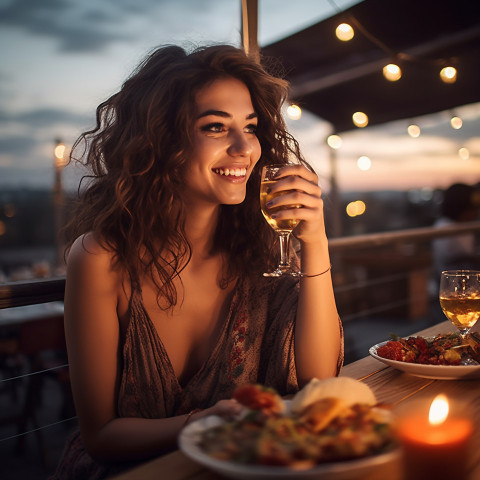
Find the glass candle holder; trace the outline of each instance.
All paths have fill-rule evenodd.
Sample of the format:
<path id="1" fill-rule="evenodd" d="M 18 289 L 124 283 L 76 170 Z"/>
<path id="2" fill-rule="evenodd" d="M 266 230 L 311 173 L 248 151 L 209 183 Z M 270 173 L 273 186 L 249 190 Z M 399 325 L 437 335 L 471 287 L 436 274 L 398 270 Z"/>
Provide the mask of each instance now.
<path id="1" fill-rule="evenodd" d="M 470 444 L 474 429 L 473 421 L 461 412 L 460 408 L 444 395 L 439 395 L 430 402 L 417 403 L 409 405 L 404 411 L 397 412 L 396 434 L 402 451 L 402 464 L 403 478 L 410 480 L 424 480 L 429 478 L 437 480 L 468 480 L 468 465 Z"/>

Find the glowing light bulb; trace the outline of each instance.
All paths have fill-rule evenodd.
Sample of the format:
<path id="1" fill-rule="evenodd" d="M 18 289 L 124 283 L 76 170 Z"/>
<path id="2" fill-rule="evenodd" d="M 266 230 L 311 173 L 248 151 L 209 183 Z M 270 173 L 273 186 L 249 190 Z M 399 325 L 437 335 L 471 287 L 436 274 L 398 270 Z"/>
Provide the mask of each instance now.
<path id="1" fill-rule="evenodd" d="M 463 128 L 462 127 L 463 123 L 462 119 L 456 116 L 453 116 L 450 121 L 452 128 L 457 129 Z"/>
<path id="2" fill-rule="evenodd" d="M 58 159 L 63 159 L 63 158 L 65 151 L 65 145 L 61 144 L 59 144 L 55 147 L 54 152 L 54 156 Z"/>
<path id="3" fill-rule="evenodd" d="M 357 160 L 357 165 L 360 170 L 365 171 L 369 170 L 371 167 L 371 161 L 369 157 L 365 156 L 360 156 Z"/>
<path id="4" fill-rule="evenodd" d="M 346 212 L 349 217 L 353 217 L 358 216 L 364 214 L 366 209 L 366 205 L 363 201 L 359 200 L 351 202 L 346 206 Z"/>
<path id="5" fill-rule="evenodd" d="M 55 166 L 58 168 L 61 168 L 67 165 L 67 159 L 64 158 L 66 148 L 64 144 L 60 142 L 55 146 L 54 151 Z"/>
<path id="6" fill-rule="evenodd" d="M 347 23 L 343 23 L 339 25 L 338 25 L 335 32 L 338 39 L 342 41 L 347 41 L 351 40 L 354 36 L 354 31 L 352 27 L 348 24 Z"/>
<path id="7" fill-rule="evenodd" d="M 327 144 L 333 149 L 339 149 L 342 145 L 343 141 L 341 137 L 337 135 L 333 134 L 327 137 Z"/>
<path id="8" fill-rule="evenodd" d="M 367 126 L 369 121 L 368 117 L 365 113 L 361 112 L 355 112 L 352 116 L 352 118 L 354 125 L 360 128 L 363 128 Z"/>
<path id="9" fill-rule="evenodd" d="M 421 132 L 421 130 L 419 126 L 414 124 L 410 124 L 407 129 L 408 133 L 412 138 L 416 138 L 420 136 Z"/>
<path id="10" fill-rule="evenodd" d="M 383 67 L 383 74 L 386 79 L 393 82 L 398 81 L 401 77 L 402 76 L 402 72 L 399 66 L 395 64 L 389 64 Z"/>
<path id="11" fill-rule="evenodd" d="M 469 150 L 467 148 L 463 147 L 459 149 L 458 152 L 459 157 L 463 160 L 468 160 L 470 156 Z"/>
<path id="12" fill-rule="evenodd" d="M 300 119 L 302 115 L 302 111 L 300 107 L 298 105 L 292 104 L 287 107 L 287 115 L 290 119 L 295 120 L 296 120 Z"/>
<path id="13" fill-rule="evenodd" d="M 456 82 L 457 76 L 457 71 L 454 67 L 450 66 L 448 66 L 441 69 L 440 73 L 440 77 L 443 82 L 448 84 L 452 84 Z"/>

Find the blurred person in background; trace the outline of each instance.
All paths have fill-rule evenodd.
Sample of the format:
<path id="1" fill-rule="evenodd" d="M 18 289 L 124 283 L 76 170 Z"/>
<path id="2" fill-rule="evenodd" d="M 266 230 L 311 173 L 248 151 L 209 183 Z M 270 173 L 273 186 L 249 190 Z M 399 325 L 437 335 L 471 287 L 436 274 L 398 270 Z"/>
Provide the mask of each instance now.
<path id="1" fill-rule="evenodd" d="M 439 275 L 443 270 L 462 269 L 480 269 L 480 257 L 477 243 L 477 239 L 474 233 L 465 233 L 467 234 L 456 235 L 435 239 L 433 242 L 433 251 L 435 271 Z M 479 219 L 480 196 L 480 189 L 474 186 L 461 183 L 454 183 L 444 191 L 440 212 L 440 216 L 433 226 L 440 227 L 454 225 L 458 223 L 475 221 Z"/>

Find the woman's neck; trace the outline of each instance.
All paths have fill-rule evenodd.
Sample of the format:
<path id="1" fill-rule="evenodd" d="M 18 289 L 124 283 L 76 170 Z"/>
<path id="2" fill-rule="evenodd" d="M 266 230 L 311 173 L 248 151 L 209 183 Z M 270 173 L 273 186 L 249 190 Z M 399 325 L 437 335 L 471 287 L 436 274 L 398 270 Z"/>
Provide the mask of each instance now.
<path id="1" fill-rule="evenodd" d="M 192 256 L 199 257 L 210 257 L 214 236 L 217 226 L 220 206 L 218 205 L 210 208 L 189 208 L 187 215 L 185 227 L 186 235 L 192 249 Z"/>

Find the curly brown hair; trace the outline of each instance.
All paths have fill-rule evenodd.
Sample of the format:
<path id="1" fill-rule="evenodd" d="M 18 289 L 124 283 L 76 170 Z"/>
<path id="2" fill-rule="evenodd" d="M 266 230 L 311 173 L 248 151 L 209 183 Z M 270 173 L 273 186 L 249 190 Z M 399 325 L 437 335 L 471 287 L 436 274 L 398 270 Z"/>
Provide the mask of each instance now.
<path id="1" fill-rule="evenodd" d="M 127 274 L 133 287 L 138 287 L 143 276 L 150 275 L 156 286 L 163 305 L 171 307 L 177 303 L 177 293 L 172 280 L 190 260 L 191 249 L 185 234 L 185 208 L 182 196 L 183 171 L 192 143 L 191 134 L 194 121 L 196 93 L 219 78 L 232 77 L 241 81 L 249 88 L 253 106 L 258 116 L 257 136 L 263 152 L 248 182 L 245 201 L 238 205 L 221 205 L 213 246 L 213 252 L 222 252 L 228 260 L 227 282 L 237 276 L 255 274 L 277 263 L 277 249 L 271 249 L 276 236 L 261 214 L 259 198 L 260 172 L 263 165 L 271 163 L 282 164 L 291 161 L 292 157 L 305 164 L 296 141 L 287 131 L 280 109 L 287 98 L 288 86 L 286 81 L 271 74 L 259 63 L 248 57 L 242 49 L 227 45 L 200 47 L 189 54 L 177 45 L 158 48 L 145 59 L 117 92 L 96 108 L 96 127 L 83 133 L 74 144 L 71 159 L 84 164 L 93 173 L 82 179 L 79 188 L 79 200 L 74 216 L 67 227 L 68 249 L 78 235 L 91 231 L 102 245 L 113 252 L 115 265 Z"/>

